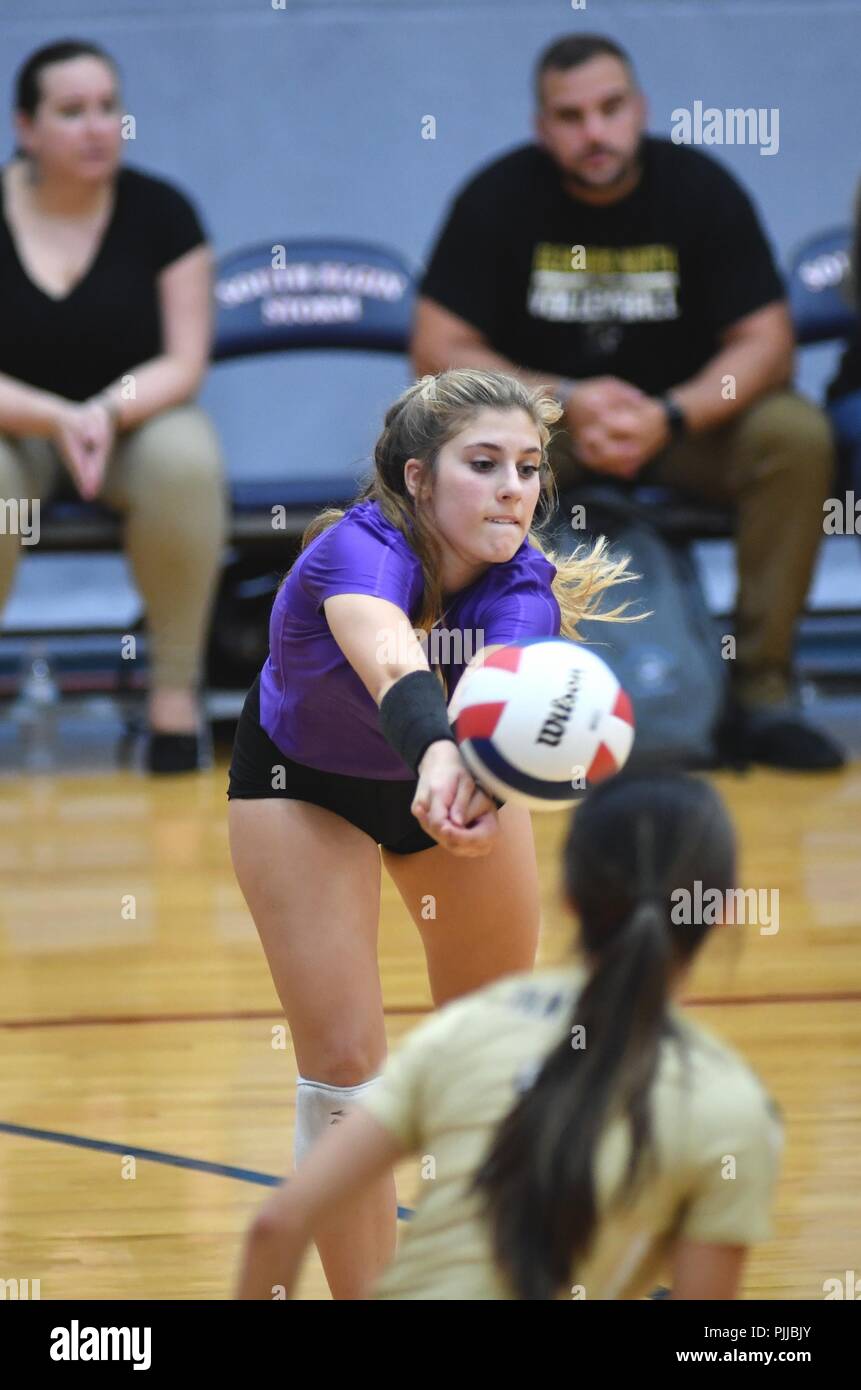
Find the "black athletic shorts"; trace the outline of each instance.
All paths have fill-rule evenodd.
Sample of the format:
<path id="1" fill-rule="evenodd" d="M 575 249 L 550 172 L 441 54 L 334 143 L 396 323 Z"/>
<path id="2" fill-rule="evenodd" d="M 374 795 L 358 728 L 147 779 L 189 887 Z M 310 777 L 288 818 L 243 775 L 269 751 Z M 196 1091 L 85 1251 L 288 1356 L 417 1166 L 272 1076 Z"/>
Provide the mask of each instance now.
<path id="1" fill-rule="evenodd" d="M 283 798 L 309 802 L 334 812 L 372 837 L 376 843 L 395 853 L 408 854 L 436 846 L 437 842 L 424 831 L 410 811 L 417 780 L 391 781 L 337 774 L 312 768 L 287 758 L 260 725 L 260 678 L 259 674 L 245 699 L 236 732 L 229 775 L 228 799 L 249 799 Z M 272 787 L 273 767 L 283 767 L 285 787 L 276 789 Z"/>

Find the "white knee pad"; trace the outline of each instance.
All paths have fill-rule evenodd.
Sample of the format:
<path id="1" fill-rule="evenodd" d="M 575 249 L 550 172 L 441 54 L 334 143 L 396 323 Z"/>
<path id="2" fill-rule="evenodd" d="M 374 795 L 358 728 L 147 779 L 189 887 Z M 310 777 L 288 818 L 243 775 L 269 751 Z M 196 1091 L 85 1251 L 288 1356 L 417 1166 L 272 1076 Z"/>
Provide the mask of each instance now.
<path id="1" fill-rule="evenodd" d="M 349 1087 L 338 1087 L 297 1076 L 296 1119 L 294 1137 L 294 1166 L 298 1166 L 307 1151 L 323 1131 L 342 1120 L 362 1094 L 381 1080 L 381 1075 Z"/>

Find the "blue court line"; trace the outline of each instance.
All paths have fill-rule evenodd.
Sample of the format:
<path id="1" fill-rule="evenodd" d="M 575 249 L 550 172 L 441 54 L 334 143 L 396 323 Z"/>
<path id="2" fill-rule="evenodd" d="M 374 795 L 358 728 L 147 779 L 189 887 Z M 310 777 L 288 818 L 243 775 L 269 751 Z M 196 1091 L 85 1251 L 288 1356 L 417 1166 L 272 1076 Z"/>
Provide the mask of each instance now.
<path id="1" fill-rule="evenodd" d="M 116 1154 L 122 1157 L 132 1157 L 176 1167 L 207 1173 L 267 1187 L 278 1187 L 284 1182 L 283 1178 L 254 1170 L 242 1168 L 131 1145 L 125 1146 L 114 1142 L 93 1139 L 71 1134 L 23 1126 L 0 1121 L 0 1133 L 6 1133 L 14 1136 L 61 1144 L 96 1151 Z M 398 1206 L 398 1218 L 406 1220 L 413 1216 L 412 1209 Z"/>

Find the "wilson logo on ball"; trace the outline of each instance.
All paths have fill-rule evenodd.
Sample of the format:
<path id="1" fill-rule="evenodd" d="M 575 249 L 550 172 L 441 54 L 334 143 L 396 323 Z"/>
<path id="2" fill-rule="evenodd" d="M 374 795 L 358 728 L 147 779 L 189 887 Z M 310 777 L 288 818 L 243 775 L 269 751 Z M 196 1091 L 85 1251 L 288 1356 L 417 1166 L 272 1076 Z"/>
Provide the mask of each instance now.
<path id="1" fill-rule="evenodd" d="M 568 688 L 564 696 L 551 701 L 552 714 L 544 721 L 537 742 L 557 746 L 565 731 L 565 726 L 574 708 L 581 679 L 581 672 L 573 668 L 568 675 Z"/>
<path id="2" fill-rule="evenodd" d="M 606 663 L 587 648 L 563 638 L 540 638 L 513 643 L 490 654 L 482 664 L 467 670 L 455 690 L 449 709 L 462 755 L 479 784 L 502 800 L 510 800 L 541 811 L 575 804 L 584 780 L 594 784 L 619 770 L 628 758 L 633 741 L 633 714 L 629 698 Z"/>

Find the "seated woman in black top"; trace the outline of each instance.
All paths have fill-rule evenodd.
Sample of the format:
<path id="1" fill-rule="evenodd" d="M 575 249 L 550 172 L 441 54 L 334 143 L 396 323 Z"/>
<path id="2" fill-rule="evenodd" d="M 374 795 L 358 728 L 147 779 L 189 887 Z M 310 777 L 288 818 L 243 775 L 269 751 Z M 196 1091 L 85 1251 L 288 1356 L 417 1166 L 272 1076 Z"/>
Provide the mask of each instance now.
<path id="1" fill-rule="evenodd" d="M 19 148 L 0 176 L 0 497 L 47 501 L 61 491 L 98 499 L 125 514 L 127 551 L 146 606 L 151 652 L 149 768 L 158 772 L 193 769 L 199 762 L 198 686 L 209 614 L 226 526 L 226 498 L 219 444 L 207 416 L 192 401 L 207 367 L 211 330 L 211 255 L 198 215 L 186 198 L 168 183 L 120 165 L 123 132 L 117 70 L 111 58 L 91 44 L 66 42 L 38 50 L 18 72 L 15 107 Z M 20 543 L 17 535 L 0 534 L 0 605 L 11 588 Z"/>

